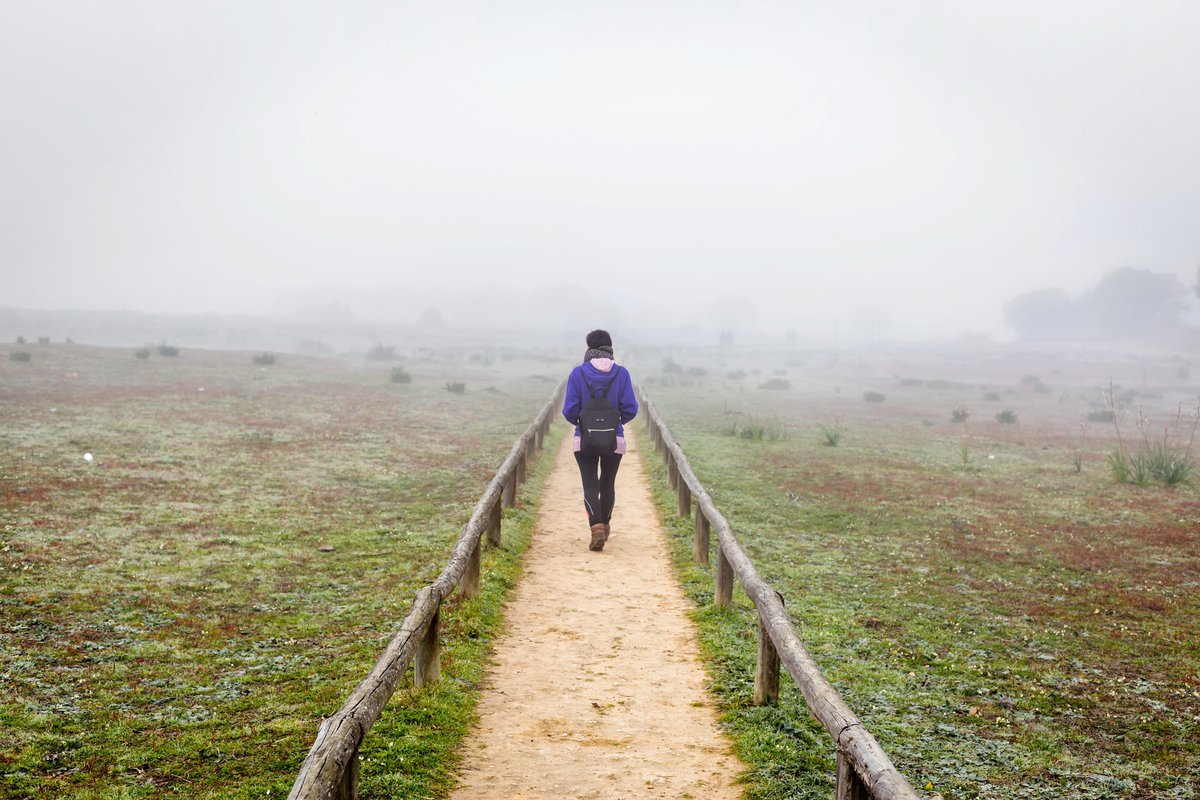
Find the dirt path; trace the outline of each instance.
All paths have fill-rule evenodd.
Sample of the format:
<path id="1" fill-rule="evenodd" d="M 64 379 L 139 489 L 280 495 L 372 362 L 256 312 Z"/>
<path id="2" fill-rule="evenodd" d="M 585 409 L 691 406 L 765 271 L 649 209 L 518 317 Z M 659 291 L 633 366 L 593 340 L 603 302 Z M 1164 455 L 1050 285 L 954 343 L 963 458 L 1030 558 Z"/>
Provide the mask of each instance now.
<path id="1" fill-rule="evenodd" d="M 618 474 L 617 499 L 610 540 L 602 552 L 590 552 L 578 472 L 567 437 L 542 492 L 538 523 L 527 557 L 527 571 L 506 612 L 507 632 L 497 643 L 496 658 L 479 709 L 481 724 L 467 739 L 460 785 L 451 800 L 487 798 L 738 798 L 732 779 L 743 770 L 717 726 L 686 603 L 671 573 L 664 533 L 653 508 L 637 441 L 632 438 Z"/>

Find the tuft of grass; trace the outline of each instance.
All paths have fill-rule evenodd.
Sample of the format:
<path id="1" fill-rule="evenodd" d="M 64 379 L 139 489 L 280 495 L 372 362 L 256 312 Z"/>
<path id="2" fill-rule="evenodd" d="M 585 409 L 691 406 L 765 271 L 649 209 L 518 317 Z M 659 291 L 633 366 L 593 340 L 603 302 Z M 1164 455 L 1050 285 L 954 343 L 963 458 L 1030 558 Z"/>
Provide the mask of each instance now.
<path id="1" fill-rule="evenodd" d="M 998 412 L 995 416 L 995 420 L 1002 424 L 1014 424 L 1018 422 L 1018 417 L 1017 413 L 1009 409 Z"/>
<path id="2" fill-rule="evenodd" d="M 392 369 L 390 375 L 390 382 L 400 384 L 408 384 L 412 382 L 412 376 L 403 366 L 397 366 Z"/>
<path id="3" fill-rule="evenodd" d="M 830 447 L 835 447 L 839 445 L 845 433 L 844 429 L 836 426 L 831 426 L 821 425 L 820 430 L 822 437 L 822 445 Z"/>
<path id="4" fill-rule="evenodd" d="M 446 391 L 455 394 L 464 394 L 466 390 L 466 384 L 463 382 L 446 382 L 445 387 Z"/>
<path id="5" fill-rule="evenodd" d="M 951 421 L 955 423 L 965 423 L 969 420 L 970 416 L 969 406 L 966 404 L 962 404 L 951 411 Z"/>

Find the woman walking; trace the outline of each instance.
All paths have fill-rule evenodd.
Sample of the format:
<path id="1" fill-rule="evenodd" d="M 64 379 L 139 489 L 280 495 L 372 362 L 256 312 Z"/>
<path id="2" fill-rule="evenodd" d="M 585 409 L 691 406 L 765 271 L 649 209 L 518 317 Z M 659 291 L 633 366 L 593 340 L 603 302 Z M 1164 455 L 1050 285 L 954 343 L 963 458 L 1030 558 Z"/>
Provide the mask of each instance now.
<path id="1" fill-rule="evenodd" d="M 628 371 L 614 361 L 610 334 L 603 330 L 594 330 L 586 335 L 587 349 L 582 363 L 574 367 L 567 380 L 562 414 L 575 427 L 574 452 L 581 473 L 584 501 L 590 527 L 590 551 L 602 551 L 610 532 L 610 522 L 615 500 L 614 486 L 621 459 L 626 450 L 623 425 L 636 417 L 638 406 Z"/>

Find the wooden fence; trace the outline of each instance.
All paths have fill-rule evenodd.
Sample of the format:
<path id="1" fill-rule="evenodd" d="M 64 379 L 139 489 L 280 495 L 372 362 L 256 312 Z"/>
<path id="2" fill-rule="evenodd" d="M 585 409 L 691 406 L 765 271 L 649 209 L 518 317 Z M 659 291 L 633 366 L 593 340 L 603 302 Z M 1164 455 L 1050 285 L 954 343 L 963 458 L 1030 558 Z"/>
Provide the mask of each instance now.
<path id="1" fill-rule="evenodd" d="M 715 596 L 716 606 L 730 607 L 735 576 L 758 611 L 758 653 L 753 695 L 755 705 L 773 702 L 778 699 L 781 662 L 799 687 L 810 709 L 837 744 L 837 800 L 918 800 L 919 796 L 893 765 L 878 743 L 830 685 L 800 641 L 784 607 L 782 596 L 763 580 L 735 538 L 731 528 L 693 472 L 687 458 L 671 434 L 652 402 L 639 389 L 643 414 L 657 450 L 661 452 L 666 465 L 669 486 L 677 492 L 679 516 L 689 516 L 695 503 L 693 554 L 695 563 L 709 563 L 710 533 L 715 530 L 718 539 Z"/>
<path id="2" fill-rule="evenodd" d="M 399 684 L 409 664 L 413 663 L 414 683 L 419 687 L 437 680 L 440 672 L 440 605 L 458 586 L 467 597 L 475 597 L 480 590 L 481 560 L 484 534 L 489 544 L 500 544 L 502 509 L 514 506 L 517 486 L 525 480 L 530 459 L 543 444 L 562 397 L 565 382 L 558 387 L 521 436 L 476 505 L 455 546 L 447 566 L 434 582 L 419 590 L 399 630 L 370 673 L 350 695 L 340 710 L 322 723 L 290 793 L 289 800 L 357 800 L 359 746 Z"/>

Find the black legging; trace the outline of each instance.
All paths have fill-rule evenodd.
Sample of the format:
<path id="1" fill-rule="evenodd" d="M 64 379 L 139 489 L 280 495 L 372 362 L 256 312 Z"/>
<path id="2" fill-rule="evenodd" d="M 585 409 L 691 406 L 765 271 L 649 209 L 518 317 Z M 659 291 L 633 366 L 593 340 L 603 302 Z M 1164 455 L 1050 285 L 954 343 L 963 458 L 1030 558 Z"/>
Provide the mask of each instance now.
<path id="1" fill-rule="evenodd" d="M 579 466 L 582 478 L 584 501 L 590 525 L 602 523 L 606 524 L 610 521 L 615 501 L 615 480 L 622 456 L 616 453 L 608 455 L 591 455 L 575 452 L 575 458 Z"/>

